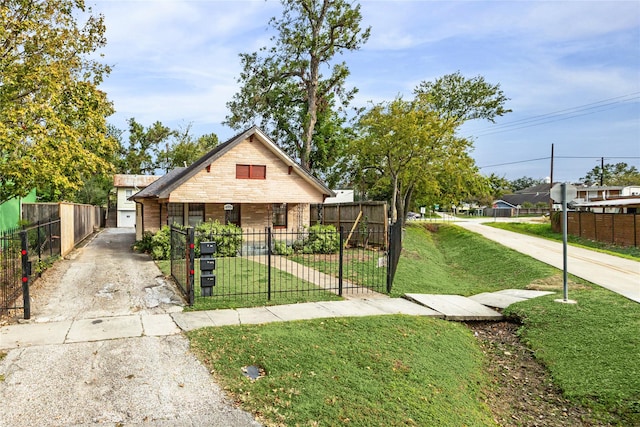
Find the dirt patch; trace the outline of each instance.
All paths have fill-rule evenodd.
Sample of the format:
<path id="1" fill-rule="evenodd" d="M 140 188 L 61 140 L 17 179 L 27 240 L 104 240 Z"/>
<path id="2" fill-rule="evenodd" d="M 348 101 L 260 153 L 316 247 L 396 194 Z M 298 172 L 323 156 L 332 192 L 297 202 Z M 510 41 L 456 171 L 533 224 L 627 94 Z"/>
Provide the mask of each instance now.
<path id="1" fill-rule="evenodd" d="M 496 422 L 504 427 L 517 426 L 553 427 L 558 426 L 605 426 L 612 425 L 595 418 L 589 409 L 572 403 L 563 397 L 561 391 L 554 386 L 547 370 L 538 363 L 529 349 L 519 341 L 517 334 L 518 325 L 511 322 L 478 322 L 468 323 L 468 327 L 472 330 L 479 342 L 487 360 L 486 369 L 492 379 L 491 387 L 486 392 L 486 402 L 492 411 Z"/>
<path id="2" fill-rule="evenodd" d="M 527 289 L 533 290 L 562 292 L 564 284 L 563 283 L 563 278 L 561 274 L 557 274 L 546 278 L 541 279 L 537 279 L 530 283 L 527 287 Z M 591 289 L 591 287 L 583 284 L 579 284 L 571 280 L 568 280 L 567 283 L 569 290 L 586 290 Z"/>

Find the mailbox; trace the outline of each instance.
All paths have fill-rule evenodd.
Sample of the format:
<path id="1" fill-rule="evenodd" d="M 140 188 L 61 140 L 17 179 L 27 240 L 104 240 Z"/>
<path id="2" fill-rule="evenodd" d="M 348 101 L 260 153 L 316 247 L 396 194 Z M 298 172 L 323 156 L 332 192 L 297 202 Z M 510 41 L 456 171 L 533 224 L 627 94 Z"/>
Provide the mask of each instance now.
<path id="1" fill-rule="evenodd" d="M 216 253 L 217 246 L 216 242 L 201 242 L 200 245 L 200 251 L 201 255 L 212 255 Z"/>
<path id="2" fill-rule="evenodd" d="M 215 286 L 216 282 L 216 276 L 213 274 L 204 274 L 204 271 L 201 275 L 201 288 L 210 287 L 211 287 Z"/>
<path id="3" fill-rule="evenodd" d="M 214 271 L 216 267 L 216 260 L 212 257 L 216 252 L 217 247 L 216 242 L 200 242 L 200 249 L 201 256 L 200 261 L 200 269 L 201 273 L 200 278 L 201 296 L 213 296 L 213 288 L 216 284 L 216 277 Z"/>
<path id="4" fill-rule="evenodd" d="M 203 271 L 210 271 L 215 270 L 216 266 L 216 262 L 215 258 L 201 258 L 200 263 L 200 270 Z"/>

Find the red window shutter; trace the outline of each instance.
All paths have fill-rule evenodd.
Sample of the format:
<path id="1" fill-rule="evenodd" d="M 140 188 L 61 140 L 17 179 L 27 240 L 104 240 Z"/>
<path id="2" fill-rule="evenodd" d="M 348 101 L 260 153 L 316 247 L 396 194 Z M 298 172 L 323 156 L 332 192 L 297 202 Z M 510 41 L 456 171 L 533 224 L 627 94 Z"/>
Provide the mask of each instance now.
<path id="1" fill-rule="evenodd" d="M 243 165 L 237 164 L 236 167 L 236 179 L 246 179 L 250 178 L 250 165 Z"/>
<path id="2" fill-rule="evenodd" d="M 251 168 L 251 178 L 254 179 L 266 179 L 266 166 L 264 165 L 252 165 Z"/>

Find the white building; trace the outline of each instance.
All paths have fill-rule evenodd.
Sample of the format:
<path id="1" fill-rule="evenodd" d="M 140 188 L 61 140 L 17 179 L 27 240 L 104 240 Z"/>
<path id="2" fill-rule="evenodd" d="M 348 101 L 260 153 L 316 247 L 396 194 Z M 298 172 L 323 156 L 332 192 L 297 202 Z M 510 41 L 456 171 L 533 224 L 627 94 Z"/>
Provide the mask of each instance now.
<path id="1" fill-rule="evenodd" d="M 114 186 L 116 190 L 117 197 L 116 214 L 116 227 L 134 227 L 136 223 L 136 202 L 128 200 L 131 196 L 160 178 L 160 176 L 150 175 L 138 175 L 116 174 L 114 177 Z"/>

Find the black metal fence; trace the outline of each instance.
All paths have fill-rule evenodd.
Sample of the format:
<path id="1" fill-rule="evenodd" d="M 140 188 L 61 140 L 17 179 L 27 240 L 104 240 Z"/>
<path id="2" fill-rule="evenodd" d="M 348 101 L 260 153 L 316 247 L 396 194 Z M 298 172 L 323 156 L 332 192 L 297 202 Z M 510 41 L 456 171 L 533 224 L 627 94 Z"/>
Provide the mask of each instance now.
<path id="1" fill-rule="evenodd" d="M 60 219 L 51 221 L 39 222 L 32 226 L 7 231 L 0 234 L 0 315 L 9 315 L 12 311 L 22 310 L 25 319 L 30 319 L 30 307 L 29 286 L 32 273 L 39 274 L 48 262 L 60 256 Z"/>
<path id="2" fill-rule="evenodd" d="M 313 228 L 298 232 L 268 229 L 260 231 L 239 231 L 235 233 L 195 233 L 191 244 L 189 239 L 190 228 L 186 230 L 171 229 L 172 252 L 171 259 L 172 273 L 191 305 L 213 299 L 220 300 L 249 299 L 257 301 L 268 301 L 275 299 L 284 303 L 312 299 L 328 299 L 337 296 L 389 291 L 387 267 L 389 250 L 384 230 L 360 230 L 350 236 L 343 230 L 318 230 Z M 201 262 L 200 250 L 202 242 L 215 242 L 215 252 L 210 256 L 214 261 Z M 195 257 L 194 263 L 190 264 L 188 256 Z M 190 254 L 187 248 L 191 245 L 194 249 Z M 192 291 L 193 300 L 189 299 Z"/>

